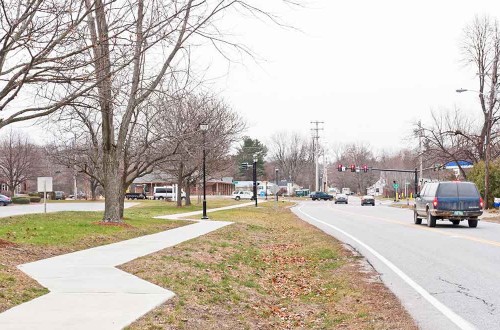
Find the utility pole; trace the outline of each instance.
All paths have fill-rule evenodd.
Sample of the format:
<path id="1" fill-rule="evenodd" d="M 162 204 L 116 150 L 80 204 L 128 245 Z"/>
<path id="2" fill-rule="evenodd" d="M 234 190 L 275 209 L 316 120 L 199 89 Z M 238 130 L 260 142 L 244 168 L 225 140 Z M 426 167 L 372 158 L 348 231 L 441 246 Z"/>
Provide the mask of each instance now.
<path id="1" fill-rule="evenodd" d="M 323 190 L 324 192 L 328 192 L 328 172 L 326 159 L 325 152 L 323 152 Z"/>
<path id="2" fill-rule="evenodd" d="M 311 121 L 311 124 L 313 124 L 313 128 L 311 128 L 311 130 L 313 134 L 313 153 L 315 160 L 315 189 L 316 191 L 320 191 L 319 182 L 319 167 L 318 163 L 319 157 L 319 131 L 324 129 L 320 126 L 320 124 L 324 124 L 324 122 L 318 121 Z"/>

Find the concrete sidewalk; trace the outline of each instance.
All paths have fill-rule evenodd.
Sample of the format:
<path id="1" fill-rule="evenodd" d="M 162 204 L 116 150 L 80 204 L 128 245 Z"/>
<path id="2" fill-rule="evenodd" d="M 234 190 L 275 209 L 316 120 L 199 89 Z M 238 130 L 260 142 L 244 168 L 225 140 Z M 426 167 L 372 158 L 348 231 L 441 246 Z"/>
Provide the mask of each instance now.
<path id="1" fill-rule="evenodd" d="M 15 307 L 0 314 L 0 329 L 42 329 L 46 330 L 67 329 L 121 329 L 162 303 L 173 297 L 174 293 L 137 277 L 119 270 L 115 267 L 132 260 L 158 251 L 197 237 L 231 224 L 231 222 L 213 221 L 198 221 L 193 224 L 159 233 L 145 236 L 51 258 L 17 266 L 24 272 L 49 289 L 50 293 Z M 199 211 L 160 217 L 177 219 L 203 213 Z M 211 212 L 252 205 L 252 202 L 210 210 Z"/>

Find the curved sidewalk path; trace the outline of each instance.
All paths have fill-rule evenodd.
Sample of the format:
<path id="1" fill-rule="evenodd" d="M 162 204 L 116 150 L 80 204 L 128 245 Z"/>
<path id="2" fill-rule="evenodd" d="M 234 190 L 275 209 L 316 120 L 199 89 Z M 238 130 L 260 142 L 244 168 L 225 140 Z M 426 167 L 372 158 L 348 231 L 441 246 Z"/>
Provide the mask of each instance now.
<path id="1" fill-rule="evenodd" d="M 17 266 L 24 272 L 36 280 L 43 286 L 49 289 L 50 293 L 10 309 L 0 314 L 0 330 L 41 329 L 45 330 L 70 329 L 94 330 L 105 329 L 122 329 L 160 304 L 173 297 L 174 293 L 114 267 L 135 259 L 158 251 L 211 232 L 231 224 L 231 222 L 213 221 L 197 221 L 196 223 L 162 232 L 76 252 Z M 156 217 L 166 219 L 176 219 L 201 214 L 201 210 L 194 212 Z M 209 210 L 211 212 L 253 205 L 253 203 L 245 203 L 232 206 Z"/>

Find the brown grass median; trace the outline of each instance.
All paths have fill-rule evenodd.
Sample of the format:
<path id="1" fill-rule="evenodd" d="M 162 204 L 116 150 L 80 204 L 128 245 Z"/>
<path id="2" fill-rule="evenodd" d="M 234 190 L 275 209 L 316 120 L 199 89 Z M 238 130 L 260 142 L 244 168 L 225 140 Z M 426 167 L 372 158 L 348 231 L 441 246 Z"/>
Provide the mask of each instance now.
<path id="1" fill-rule="evenodd" d="M 230 220 L 236 223 L 218 231 L 123 265 L 122 269 L 175 292 L 177 296 L 131 325 L 130 329 L 361 329 L 417 329 L 415 323 L 402 307 L 396 297 L 383 285 L 374 271 L 366 266 L 364 259 L 343 247 L 338 241 L 299 219 L 282 203 L 277 210 L 271 202 L 256 209 L 252 207 L 216 213 L 212 217 L 218 220 Z"/>

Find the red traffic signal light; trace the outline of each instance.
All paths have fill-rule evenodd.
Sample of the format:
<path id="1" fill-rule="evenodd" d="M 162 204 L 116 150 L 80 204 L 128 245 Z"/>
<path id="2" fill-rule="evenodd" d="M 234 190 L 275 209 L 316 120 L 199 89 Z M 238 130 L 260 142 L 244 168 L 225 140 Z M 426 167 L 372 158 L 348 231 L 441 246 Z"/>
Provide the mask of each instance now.
<path id="1" fill-rule="evenodd" d="M 338 171 L 342 172 L 343 168 L 342 169 L 342 164 L 339 164 L 338 167 Z"/>
<path id="2" fill-rule="evenodd" d="M 362 169 L 364 173 L 365 171 L 365 173 L 368 172 L 368 168 L 367 165 L 363 165 Z"/>
<path id="3" fill-rule="evenodd" d="M 356 170 L 356 166 L 353 164 L 350 166 L 351 172 L 355 172 Z"/>

